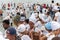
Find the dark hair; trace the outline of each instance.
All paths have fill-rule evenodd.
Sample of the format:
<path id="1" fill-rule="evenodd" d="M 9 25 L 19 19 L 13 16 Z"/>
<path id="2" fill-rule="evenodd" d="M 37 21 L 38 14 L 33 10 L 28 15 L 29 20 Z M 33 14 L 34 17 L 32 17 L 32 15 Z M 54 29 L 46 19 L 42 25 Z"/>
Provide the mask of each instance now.
<path id="1" fill-rule="evenodd" d="M 23 14 L 21 14 L 21 17 L 25 17 L 25 18 L 27 17 Z"/>
<path id="2" fill-rule="evenodd" d="M 54 1 L 51 2 L 54 3 Z"/>
<path id="3" fill-rule="evenodd" d="M 49 11 L 48 13 L 47 11 L 47 15 L 50 15 Z"/>
<path id="4" fill-rule="evenodd" d="M 60 13 L 60 10 L 59 11 Z"/>
<path id="5" fill-rule="evenodd" d="M 37 12 L 38 14 L 40 13 L 38 12 Z"/>
<path id="6" fill-rule="evenodd" d="M 29 19 L 26 19 L 25 22 L 28 23 L 29 23 Z"/>
<path id="7" fill-rule="evenodd" d="M 56 5 L 59 5 L 59 3 L 56 3 Z"/>
<path id="8" fill-rule="evenodd" d="M 60 37 L 55 37 L 51 40 L 60 40 Z"/>
<path id="9" fill-rule="evenodd" d="M 3 23 L 5 23 L 9 25 L 10 24 L 9 20 L 4 20 Z"/>
<path id="10" fill-rule="evenodd" d="M 20 15 L 19 11 L 18 13 L 17 11 L 17 15 Z"/>
<path id="11" fill-rule="evenodd" d="M 19 6 L 16 7 L 19 8 Z"/>

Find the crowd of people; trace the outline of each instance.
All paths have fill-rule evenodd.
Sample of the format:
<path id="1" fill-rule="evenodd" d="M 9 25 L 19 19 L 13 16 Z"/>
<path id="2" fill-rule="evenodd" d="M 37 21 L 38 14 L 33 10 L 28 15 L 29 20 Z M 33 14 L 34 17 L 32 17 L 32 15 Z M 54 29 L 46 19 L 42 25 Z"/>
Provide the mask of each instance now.
<path id="1" fill-rule="evenodd" d="M 2 24 L 5 31 L 3 32 L 5 33 L 0 32 L 0 40 L 60 40 L 60 4 L 58 3 L 54 3 L 54 1 L 52 1 L 52 3 L 50 5 L 46 4 L 41 5 L 38 3 L 34 4 L 36 3 L 32 4 L 28 3 L 29 4 L 20 3 L 16 5 L 18 6 L 10 8 L 10 4 L 9 7 L 8 6 L 7 10 L 5 10 L 5 6 L 2 7 L 2 10 L 0 10 L 0 17 L 3 17 L 2 23 L 4 24 Z"/>

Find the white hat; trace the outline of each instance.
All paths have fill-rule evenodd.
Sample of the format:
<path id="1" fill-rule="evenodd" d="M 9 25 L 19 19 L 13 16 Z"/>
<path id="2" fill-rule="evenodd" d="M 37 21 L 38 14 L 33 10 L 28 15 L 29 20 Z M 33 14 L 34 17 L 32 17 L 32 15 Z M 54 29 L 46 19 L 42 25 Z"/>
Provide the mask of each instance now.
<path id="1" fill-rule="evenodd" d="M 29 17 L 29 21 L 30 21 L 34 23 L 36 23 L 37 19 L 36 21 L 35 15 L 32 14 L 30 18 Z"/>
<path id="2" fill-rule="evenodd" d="M 23 35 L 21 38 L 21 40 L 31 40 L 31 38 L 27 35 Z"/>
<path id="3" fill-rule="evenodd" d="M 60 28 L 60 24 L 58 22 L 54 22 L 54 20 L 51 24 L 51 27 L 53 31 L 59 29 Z"/>
<path id="4" fill-rule="evenodd" d="M 33 19 L 29 19 L 29 21 L 33 22 L 35 25 L 35 20 Z"/>
<path id="5" fill-rule="evenodd" d="M 25 30 L 26 29 L 24 24 L 20 24 L 22 25 L 19 25 L 17 30 L 20 34 L 20 32 L 24 32 Z"/>

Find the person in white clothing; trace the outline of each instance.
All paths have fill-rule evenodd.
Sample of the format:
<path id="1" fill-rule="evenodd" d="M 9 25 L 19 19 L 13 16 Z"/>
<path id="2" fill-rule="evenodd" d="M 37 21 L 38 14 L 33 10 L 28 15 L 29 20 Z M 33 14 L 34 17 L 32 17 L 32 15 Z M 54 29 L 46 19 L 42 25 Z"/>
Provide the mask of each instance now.
<path id="1" fill-rule="evenodd" d="M 27 35 L 25 31 L 26 31 L 26 28 L 24 24 L 22 24 L 18 27 L 18 31 L 21 37 L 21 40 L 30 40 L 32 39 L 28 36 L 30 35 Z"/>
<path id="2" fill-rule="evenodd" d="M 55 13 L 55 18 L 53 19 L 59 23 L 60 23 L 60 9 L 59 11 Z"/>
<path id="3" fill-rule="evenodd" d="M 49 12 L 45 13 L 47 14 L 43 14 L 40 16 L 39 14 L 40 19 L 42 19 L 42 21 L 46 22 L 44 23 L 51 22 L 52 21 L 52 17 L 51 19 Z"/>

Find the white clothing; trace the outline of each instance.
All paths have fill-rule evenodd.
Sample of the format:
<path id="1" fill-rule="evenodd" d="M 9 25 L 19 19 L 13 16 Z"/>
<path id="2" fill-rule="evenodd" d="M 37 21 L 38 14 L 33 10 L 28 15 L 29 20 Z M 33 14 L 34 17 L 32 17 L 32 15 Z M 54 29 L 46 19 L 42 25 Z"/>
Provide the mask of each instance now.
<path id="1" fill-rule="evenodd" d="M 21 38 L 21 40 L 31 40 L 31 38 L 27 35 L 23 35 Z"/>
<path id="2" fill-rule="evenodd" d="M 55 13 L 55 15 L 57 18 L 57 22 L 59 22 L 60 24 L 60 12 L 56 12 L 58 13 Z"/>
<path id="3" fill-rule="evenodd" d="M 59 10 L 58 7 L 59 6 L 54 6 L 53 9 L 53 11 Z"/>
<path id="4" fill-rule="evenodd" d="M 52 19 L 49 15 L 47 18 L 47 15 L 43 14 L 41 14 L 39 15 L 40 19 L 41 19 L 45 22 L 51 22 L 52 20 Z M 40 15 L 41 15 L 41 16 L 40 17 Z"/>
<path id="5" fill-rule="evenodd" d="M 19 32 L 23 32 L 27 29 L 26 28 L 24 24 L 20 24 L 17 29 L 18 32 L 21 33 Z"/>
<path id="6" fill-rule="evenodd" d="M 48 40 L 52 40 L 55 36 L 56 35 L 51 35 L 46 39 Z"/>
<path id="7" fill-rule="evenodd" d="M 58 22 L 52 21 L 51 24 L 52 31 L 56 30 L 60 28 L 60 24 Z"/>
<path id="8" fill-rule="evenodd" d="M 39 20 L 36 24 L 35 22 L 35 26 L 40 29 L 41 29 L 42 25 L 40 21 Z"/>
<path id="9" fill-rule="evenodd" d="M 26 30 L 29 31 L 30 27 L 30 25 L 29 24 L 25 24 Z"/>
<path id="10" fill-rule="evenodd" d="M 29 17 L 29 21 L 33 21 L 31 22 L 36 23 L 37 19 L 35 18 L 35 14 L 32 14 L 30 18 Z"/>

